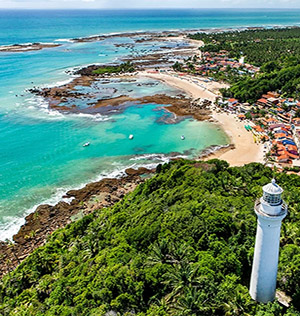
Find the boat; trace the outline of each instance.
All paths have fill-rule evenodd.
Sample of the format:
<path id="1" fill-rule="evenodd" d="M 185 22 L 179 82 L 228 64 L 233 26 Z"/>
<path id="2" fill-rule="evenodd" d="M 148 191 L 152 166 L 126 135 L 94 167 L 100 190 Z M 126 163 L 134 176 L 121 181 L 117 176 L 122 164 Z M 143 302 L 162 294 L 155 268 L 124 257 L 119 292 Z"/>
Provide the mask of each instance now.
<path id="1" fill-rule="evenodd" d="M 185 138 L 185 136 L 183 135 L 181 135 L 181 140 L 184 140 Z"/>
<path id="2" fill-rule="evenodd" d="M 86 142 L 84 145 L 83 143 L 83 147 L 86 147 L 90 145 L 90 142 Z"/>
<path id="3" fill-rule="evenodd" d="M 133 134 L 130 134 L 129 137 L 130 141 L 131 140 L 134 138 Z"/>

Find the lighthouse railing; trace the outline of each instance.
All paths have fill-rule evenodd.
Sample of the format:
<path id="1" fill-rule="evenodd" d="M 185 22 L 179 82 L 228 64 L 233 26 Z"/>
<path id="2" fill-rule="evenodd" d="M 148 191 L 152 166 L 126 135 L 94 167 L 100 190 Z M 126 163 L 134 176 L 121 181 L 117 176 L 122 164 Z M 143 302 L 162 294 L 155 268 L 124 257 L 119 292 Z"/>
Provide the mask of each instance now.
<path id="1" fill-rule="evenodd" d="M 283 201 L 282 200 L 281 210 L 278 214 L 274 215 L 268 214 L 262 211 L 261 208 L 261 203 L 260 199 L 258 199 L 255 201 L 255 205 L 254 207 L 256 212 L 261 214 L 265 216 L 267 216 L 273 218 L 280 216 L 282 216 L 286 214 L 288 210 L 288 205 Z"/>

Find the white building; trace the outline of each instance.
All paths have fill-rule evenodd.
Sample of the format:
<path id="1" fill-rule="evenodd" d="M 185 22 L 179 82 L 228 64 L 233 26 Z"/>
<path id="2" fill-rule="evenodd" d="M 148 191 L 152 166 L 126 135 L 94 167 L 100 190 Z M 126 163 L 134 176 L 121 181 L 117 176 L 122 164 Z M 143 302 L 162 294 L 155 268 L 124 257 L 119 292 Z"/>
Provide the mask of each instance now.
<path id="1" fill-rule="evenodd" d="M 254 210 L 258 218 L 254 257 L 250 285 L 250 294 L 253 299 L 259 302 L 265 303 L 274 300 L 275 296 L 277 276 L 277 272 L 279 252 L 280 233 L 282 220 L 287 216 L 287 205 L 283 202 L 281 197 L 283 190 L 280 186 L 277 185 L 273 178 L 272 182 L 263 187 L 263 197 L 256 201 Z"/>
<path id="2" fill-rule="evenodd" d="M 243 55 L 239 60 L 240 65 L 241 64 L 244 64 L 245 62 L 245 58 Z"/>

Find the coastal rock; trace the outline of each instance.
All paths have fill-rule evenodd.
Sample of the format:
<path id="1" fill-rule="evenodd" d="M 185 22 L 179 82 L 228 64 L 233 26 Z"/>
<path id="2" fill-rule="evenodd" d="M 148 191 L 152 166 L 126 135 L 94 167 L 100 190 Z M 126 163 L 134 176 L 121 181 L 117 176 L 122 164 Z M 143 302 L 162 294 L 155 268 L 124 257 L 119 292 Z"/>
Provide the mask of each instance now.
<path id="1" fill-rule="evenodd" d="M 136 170 L 137 169 L 130 168 L 126 169 L 125 172 L 127 175 L 134 176 L 138 176 L 144 174 L 151 173 L 152 171 L 152 170 L 142 167 L 141 167 Z"/>
<path id="2" fill-rule="evenodd" d="M 145 181 L 139 176 L 143 174 L 148 174 L 154 171 L 144 168 L 139 168 L 138 170 L 130 169 L 127 170 L 127 176 L 118 179 L 112 178 L 106 178 L 94 183 L 90 183 L 81 189 L 68 191 L 64 197 L 73 198 L 70 203 L 62 201 L 53 206 L 47 204 L 38 206 L 36 210 L 25 218 L 25 224 L 21 226 L 19 232 L 13 236 L 13 242 L 8 242 L 0 241 L 0 277 L 13 270 L 35 249 L 43 245 L 50 234 L 56 230 L 65 226 L 77 218 L 77 214 L 85 215 L 103 207 L 108 207 L 113 205 L 119 201 L 129 192 L 133 191 L 137 185 Z"/>
<path id="3" fill-rule="evenodd" d="M 40 49 L 57 47 L 61 46 L 61 44 L 49 43 L 30 43 L 28 44 L 17 44 L 2 46 L 0 46 L 0 53 L 3 52 L 24 52 L 42 50 Z"/>

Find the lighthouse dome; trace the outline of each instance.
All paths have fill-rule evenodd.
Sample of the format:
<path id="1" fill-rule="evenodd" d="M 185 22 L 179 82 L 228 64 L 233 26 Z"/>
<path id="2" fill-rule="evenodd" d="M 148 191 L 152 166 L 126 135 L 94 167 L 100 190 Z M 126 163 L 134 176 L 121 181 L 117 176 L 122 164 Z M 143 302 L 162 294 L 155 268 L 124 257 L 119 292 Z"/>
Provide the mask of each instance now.
<path id="1" fill-rule="evenodd" d="M 278 184 L 277 184 L 275 179 L 272 179 L 271 183 L 268 184 L 263 187 L 263 191 L 270 194 L 282 194 L 283 190 Z"/>
<path id="2" fill-rule="evenodd" d="M 275 179 L 272 179 L 271 183 L 268 184 L 263 187 L 263 200 L 271 205 L 277 205 L 281 203 L 281 195 L 283 191 L 283 189 L 277 184 L 276 183 Z"/>

